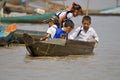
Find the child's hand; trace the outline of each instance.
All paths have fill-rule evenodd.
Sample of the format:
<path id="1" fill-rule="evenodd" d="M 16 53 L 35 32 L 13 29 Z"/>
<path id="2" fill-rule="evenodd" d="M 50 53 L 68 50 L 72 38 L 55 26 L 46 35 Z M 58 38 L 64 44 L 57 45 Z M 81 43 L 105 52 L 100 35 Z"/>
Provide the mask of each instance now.
<path id="1" fill-rule="evenodd" d="M 44 38 L 40 38 L 40 41 L 44 41 Z"/>

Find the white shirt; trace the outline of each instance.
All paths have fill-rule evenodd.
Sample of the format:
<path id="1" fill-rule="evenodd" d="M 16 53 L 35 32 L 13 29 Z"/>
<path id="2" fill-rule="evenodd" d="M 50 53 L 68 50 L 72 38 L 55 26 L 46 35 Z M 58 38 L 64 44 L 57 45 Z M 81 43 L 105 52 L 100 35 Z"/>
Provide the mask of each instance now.
<path id="1" fill-rule="evenodd" d="M 56 14 L 59 15 L 60 18 L 61 16 L 65 15 L 67 13 L 67 11 L 59 12 Z M 71 19 L 73 17 L 73 14 L 72 13 L 69 13 L 67 14 L 67 19 Z M 59 15 L 60 14 L 60 15 Z"/>
<path id="2" fill-rule="evenodd" d="M 98 42 L 99 40 L 98 36 L 95 30 L 91 27 L 90 26 L 87 32 L 86 33 L 83 29 L 83 27 L 79 26 L 81 27 L 79 27 L 75 30 L 76 31 L 72 33 L 74 34 L 70 35 L 69 39 L 72 39 L 82 41 L 90 41 L 94 39 Z M 79 35 L 78 34 L 81 29 L 81 31 Z M 77 37 L 77 35 L 78 35 L 78 36 Z"/>
<path id="3" fill-rule="evenodd" d="M 47 33 L 51 35 L 52 36 L 48 39 L 51 40 L 53 39 L 56 32 L 57 25 L 56 27 L 56 25 L 52 25 L 54 26 L 49 27 L 47 31 Z"/>

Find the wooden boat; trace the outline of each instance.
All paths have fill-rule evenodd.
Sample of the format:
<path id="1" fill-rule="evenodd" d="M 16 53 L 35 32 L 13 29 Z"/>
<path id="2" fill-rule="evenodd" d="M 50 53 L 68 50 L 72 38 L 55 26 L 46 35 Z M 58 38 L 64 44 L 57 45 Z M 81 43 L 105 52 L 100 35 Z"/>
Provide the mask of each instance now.
<path id="1" fill-rule="evenodd" d="M 24 34 L 23 36 L 25 44 L 27 50 L 30 54 L 32 56 L 60 56 L 75 55 L 84 55 L 93 53 L 93 51 L 95 43 L 88 42 L 84 42 L 71 40 L 67 40 L 59 39 L 44 41 L 39 42 L 34 40 L 32 37 L 27 34 Z"/>
<path id="2" fill-rule="evenodd" d="M 14 32 L 16 29 L 16 24 L 11 24 L 11 26 L 10 24 L 6 30 L 3 26 L 0 26 L 0 46 L 3 46 L 10 42 L 11 38 L 12 39 Z"/>
<path id="3" fill-rule="evenodd" d="M 9 14 L 12 12 L 17 12 L 31 14 L 41 14 L 53 12 L 56 12 L 66 9 L 66 6 L 61 4 L 55 3 L 48 0 L 42 0 L 40 1 L 38 0 L 34 1 L 34 0 L 28 1 L 30 0 L 23 2 L 25 1 L 19 0 L 7 0 L 7 2 L 5 4 L 4 9 L 4 13 Z M 39 3 L 43 6 L 38 7 L 40 8 L 36 8 L 33 6 L 32 8 L 32 4 L 30 7 L 29 3 L 33 2 L 31 1 L 37 2 L 35 1 L 39 1 L 37 3 Z M 57 7 L 54 7 L 55 6 Z"/>
<path id="4" fill-rule="evenodd" d="M 7 2 L 4 8 L 4 13 L 9 14 L 12 12 L 16 12 L 23 13 L 32 14 L 36 13 L 34 11 L 35 8 L 30 6 L 16 5 L 8 3 Z"/>
<path id="5" fill-rule="evenodd" d="M 7 0 L 7 2 L 12 4 L 17 5 L 21 4 L 21 2 L 20 4 L 21 0 Z"/>
<path id="6" fill-rule="evenodd" d="M 42 36 L 43 38 L 43 35 L 47 32 L 39 31 L 25 30 L 18 29 L 14 32 L 13 39 L 13 40 L 17 42 L 19 44 L 24 44 L 23 37 L 23 33 L 26 33 L 33 37 L 36 41 L 39 41 Z"/>
<path id="7" fill-rule="evenodd" d="M 119 13 L 120 15 L 120 6 L 118 7 L 114 7 L 101 10 L 100 13 L 107 13 L 105 14 L 110 13 Z"/>
<path id="8" fill-rule="evenodd" d="M 51 16 L 55 15 L 55 13 L 46 13 L 48 14 L 35 15 L 22 16 L 14 17 L 4 17 L 0 18 L 0 21 L 4 23 L 4 22 L 9 23 L 15 23 L 13 22 L 18 23 L 43 23 L 47 21 Z"/>
<path id="9" fill-rule="evenodd" d="M 50 20 L 48 19 L 52 17 L 51 16 L 55 15 L 54 11 L 53 13 L 50 13 L 38 15 L 33 15 L 29 16 L 31 15 L 27 16 L 23 16 L 13 17 L 2 17 L 0 18 L 0 22 L 1 22 L 5 23 L 3 22 L 8 23 L 44 23 L 48 20 Z"/>
<path id="10" fill-rule="evenodd" d="M 57 12 L 61 10 L 65 10 L 68 6 L 65 5 L 65 1 L 63 0 L 62 0 L 63 4 L 55 3 L 54 1 L 46 0 L 27 0 L 26 5 L 26 6 L 30 5 L 28 4 L 32 2 L 36 2 L 43 5 L 40 6 L 40 8 L 45 10 L 45 12 Z M 24 5 L 22 1 L 23 0 L 16 1 L 19 2 L 16 4 L 20 5 Z M 14 0 L 11 2 L 16 2 Z"/>
<path id="11" fill-rule="evenodd" d="M 12 4 L 8 2 L 6 4 L 4 8 L 4 13 L 10 14 L 12 12 L 17 12 L 31 14 L 37 14 L 37 12 L 35 12 L 36 9 L 40 9 L 45 12 L 41 12 L 40 10 L 41 14 L 45 13 L 56 12 L 66 9 L 64 5 L 56 3 L 55 3 L 48 1 L 43 0 L 42 2 L 42 0 L 38 2 L 43 5 L 38 8 L 33 7 L 28 5 L 18 5 Z M 47 3 L 47 4 L 46 5 L 46 3 Z M 54 7 L 55 6 L 57 7 Z M 38 13 L 38 14 L 39 14 L 40 13 Z"/>
<path id="12" fill-rule="evenodd" d="M 63 10 L 64 10 L 69 7 L 66 5 L 65 6 L 65 1 L 64 0 L 60 0 L 64 3 L 63 4 L 55 3 L 54 1 L 46 0 L 40 0 L 45 3 L 48 8 L 46 11 L 50 12 L 48 11 L 53 12 L 57 12 Z"/>

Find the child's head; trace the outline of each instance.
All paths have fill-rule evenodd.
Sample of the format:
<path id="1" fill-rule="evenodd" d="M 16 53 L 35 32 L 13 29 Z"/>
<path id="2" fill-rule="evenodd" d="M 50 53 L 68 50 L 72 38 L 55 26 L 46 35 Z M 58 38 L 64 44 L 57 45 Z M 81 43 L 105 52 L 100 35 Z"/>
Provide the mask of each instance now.
<path id="1" fill-rule="evenodd" d="M 67 34 L 68 33 L 74 28 L 74 24 L 72 20 L 67 20 L 64 25 L 64 30 Z"/>
<path id="2" fill-rule="evenodd" d="M 82 19 L 82 23 L 84 28 L 89 28 L 89 27 L 91 23 L 91 17 L 89 16 L 84 16 Z"/>
<path id="3" fill-rule="evenodd" d="M 71 11 L 73 11 L 73 16 L 75 17 L 83 13 L 82 11 L 82 7 L 78 4 L 74 3 L 73 2 Z"/>
<path id="4" fill-rule="evenodd" d="M 48 24 L 50 28 L 52 25 L 57 25 L 58 27 L 59 23 L 57 18 L 53 16 L 54 17 L 51 17 Z"/>

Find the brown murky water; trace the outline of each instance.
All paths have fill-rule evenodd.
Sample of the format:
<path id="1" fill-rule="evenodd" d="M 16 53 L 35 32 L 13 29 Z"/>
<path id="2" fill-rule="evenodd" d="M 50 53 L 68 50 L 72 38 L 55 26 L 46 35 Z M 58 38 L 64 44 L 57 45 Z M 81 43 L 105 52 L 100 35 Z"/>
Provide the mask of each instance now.
<path id="1" fill-rule="evenodd" d="M 119 32 L 120 28 L 119 25 L 120 19 L 117 15 L 117 17 L 113 17 L 109 16 L 111 17 L 92 17 L 93 21 L 93 23 L 92 25 L 96 30 L 100 38 L 100 41 L 97 47 L 94 51 L 95 53 L 94 55 L 80 56 L 76 56 L 56 57 L 39 57 L 35 58 L 27 56 L 28 54 L 24 46 L 12 46 L 8 48 L 5 48 L 1 47 L 0 50 L 0 80 L 44 80 L 120 80 L 120 48 L 119 50 L 120 44 L 120 36 L 119 38 L 120 30 Z M 18 27 L 20 28 L 24 27 L 25 28 L 30 24 L 18 24 Z M 36 28 L 36 30 L 43 30 L 43 24 L 41 27 L 38 25 L 34 25 Z M 48 28 L 46 27 L 44 30 L 45 30 Z M 76 24 L 78 24 L 77 21 Z M 22 27 L 20 26 L 23 25 Z M 32 26 L 31 29 L 33 28 Z"/>
<path id="2" fill-rule="evenodd" d="M 2 47 L 0 47 L 0 80 L 120 80 L 120 41 L 120 35 L 119 37 L 120 31 L 120 17 L 118 16 L 115 17 L 111 16 L 107 17 L 103 16 L 97 17 L 99 16 L 92 16 L 92 26 L 94 27 L 100 38 L 100 41 L 94 51 L 95 54 L 93 55 L 72 56 L 60 57 L 37 57 L 35 58 L 28 56 L 28 52 L 26 50 L 24 46 L 12 46 L 8 48 Z M 39 30 L 42 31 L 47 29 L 46 25 L 25 24 L 24 24 L 17 24 L 19 29 Z M 81 20 L 81 16 L 77 18 L 72 20 L 75 22 L 76 26 L 76 27 L 80 25 Z"/>

